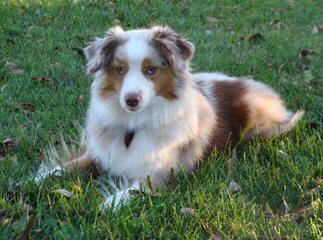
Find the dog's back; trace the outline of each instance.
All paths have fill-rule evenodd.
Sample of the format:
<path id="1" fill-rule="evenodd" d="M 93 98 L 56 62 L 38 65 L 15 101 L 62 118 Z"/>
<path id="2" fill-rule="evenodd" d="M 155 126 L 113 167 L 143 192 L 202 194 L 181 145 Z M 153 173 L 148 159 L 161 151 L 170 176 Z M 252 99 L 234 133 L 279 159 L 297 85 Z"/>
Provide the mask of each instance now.
<path id="1" fill-rule="evenodd" d="M 229 146 L 233 146 L 242 138 L 250 138 L 259 135 L 266 137 L 270 137 L 274 135 L 278 135 L 291 130 L 304 113 L 302 110 L 295 114 L 289 111 L 285 108 L 284 103 L 276 93 L 271 88 L 260 82 L 255 81 L 251 79 L 230 77 L 220 73 L 198 73 L 194 75 L 194 80 L 200 88 L 204 95 L 208 98 L 214 109 L 216 117 L 216 125 L 213 136 L 212 142 L 216 148 L 224 150 Z"/>

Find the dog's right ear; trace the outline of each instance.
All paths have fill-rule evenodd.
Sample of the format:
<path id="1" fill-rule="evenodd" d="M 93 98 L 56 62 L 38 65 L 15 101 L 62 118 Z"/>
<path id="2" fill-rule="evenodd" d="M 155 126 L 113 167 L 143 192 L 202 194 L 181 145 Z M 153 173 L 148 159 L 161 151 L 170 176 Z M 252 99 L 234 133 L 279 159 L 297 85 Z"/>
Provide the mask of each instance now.
<path id="1" fill-rule="evenodd" d="M 96 38 L 95 41 L 85 48 L 83 50 L 88 62 L 86 66 L 87 72 L 89 74 L 93 74 L 97 72 L 103 66 L 111 61 L 113 56 L 113 52 L 120 42 L 118 38 L 118 34 L 122 33 L 123 31 L 121 27 L 113 27 L 115 28 L 110 28 L 106 33 L 104 37 L 105 38 Z"/>

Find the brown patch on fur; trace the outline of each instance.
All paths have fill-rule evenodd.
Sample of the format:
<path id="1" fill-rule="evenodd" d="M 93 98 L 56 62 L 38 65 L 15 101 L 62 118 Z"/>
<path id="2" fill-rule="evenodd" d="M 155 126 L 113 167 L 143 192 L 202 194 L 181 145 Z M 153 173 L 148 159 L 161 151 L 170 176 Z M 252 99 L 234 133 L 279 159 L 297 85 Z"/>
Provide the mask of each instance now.
<path id="1" fill-rule="evenodd" d="M 178 38 L 177 40 L 176 38 L 176 45 L 181 54 L 183 58 L 183 59 L 187 61 L 191 59 L 193 53 L 192 52 L 192 46 L 188 44 L 187 43 L 185 40 L 184 42 L 182 38 Z"/>
<path id="2" fill-rule="evenodd" d="M 159 68 L 156 73 L 152 76 L 147 76 L 146 73 L 148 66 L 155 66 L 152 61 L 151 59 L 147 58 L 146 57 L 142 63 L 141 69 L 143 73 L 144 74 L 148 77 L 150 77 L 154 84 L 155 91 L 157 95 L 161 96 L 169 100 L 173 100 L 177 99 L 177 96 L 175 92 L 176 90 L 176 79 L 172 71 L 169 67 Z"/>
<path id="3" fill-rule="evenodd" d="M 166 27 L 164 28 L 156 28 L 155 31 L 154 35 L 152 39 L 152 44 L 157 50 L 168 65 L 174 69 L 174 54 L 181 56 L 184 61 L 188 61 L 192 58 L 194 50 L 194 46 L 171 29 Z"/>
<path id="4" fill-rule="evenodd" d="M 122 43 L 120 39 L 114 38 L 116 39 L 113 39 L 107 44 L 102 48 L 102 53 L 104 56 L 103 60 L 102 67 L 106 69 L 110 67 L 113 62 L 114 53 L 117 47 L 118 46 Z"/>
<path id="5" fill-rule="evenodd" d="M 248 106 L 243 102 L 243 98 L 246 93 L 246 87 L 242 80 L 230 82 L 231 81 L 223 81 L 215 82 L 214 87 L 214 96 L 216 100 L 216 117 L 217 117 L 215 129 L 213 134 L 212 143 L 212 147 L 216 146 L 217 149 L 223 150 L 231 146 L 235 146 L 240 140 L 242 131 L 244 131 L 247 125 L 248 121 L 249 113 Z"/>
<path id="6" fill-rule="evenodd" d="M 88 60 L 87 68 L 88 72 L 88 73 L 93 74 L 99 70 L 103 68 L 105 68 L 110 65 L 113 59 L 113 55 L 115 50 L 122 42 L 121 40 L 117 38 L 114 34 L 108 32 L 107 37 L 103 40 L 97 40 L 83 50 Z"/>
<path id="7" fill-rule="evenodd" d="M 117 66 L 122 66 L 127 73 L 128 69 L 128 64 L 126 61 L 118 59 L 114 59 L 109 65 L 105 65 L 104 71 L 105 69 L 106 74 L 105 78 L 101 85 L 100 92 L 100 96 L 103 98 L 107 98 L 116 93 L 116 91 L 120 90 L 122 84 L 123 76 L 125 75 L 120 75 L 116 73 L 115 68 Z"/>
<path id="8" fill-rule="evenodd" d="M 164 59 L 167 64 L 168 65 L 172 67 L 174 66 L 171 49 L 168 46 L 167 48 L 167 43 L 162 39 L 166 39 L 167 35 L 166 33 L 161 31 L 157 31 L 154 36 L 152 40 L 152 44 L 155 49 L 159 52 L 160 56 Z"/>
<path id="9" fill-rule="evenodd" d="M 87 152 L 86 151 L 83 155 L 77 158 L 62 163 L 64 167 L 71 170 L 73 169 L 77 169 L 81 171 L 89 171 L 93 173 L 95 176 L 97 170 L 95 161 L 93 157 Z"/>

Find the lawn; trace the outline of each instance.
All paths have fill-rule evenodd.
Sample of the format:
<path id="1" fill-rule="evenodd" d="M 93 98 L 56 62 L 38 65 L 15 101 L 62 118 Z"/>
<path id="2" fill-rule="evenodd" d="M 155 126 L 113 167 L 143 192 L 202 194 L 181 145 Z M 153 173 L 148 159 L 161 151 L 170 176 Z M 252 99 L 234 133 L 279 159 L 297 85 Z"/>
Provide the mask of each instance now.
<path id="1" fill-rule="evenodd" d="M 0 223 L 0 239 L 15 239 L 28 236 L 32 239 L 160 239 L 323 239 L 323 208 L 322 204 L 323 166 L 322 128 L 323 106 L 323 2 L 314 0 L 222 1 L 148 1 L 28 1 L 0 0 Z M 31 180 L 51 143 L 59 147 L 61 136 L 70 144 L 78 140 L 78 125 L 84 123 L 89 97 L 90 77 L 85 74 L 84 66 L 86 62 L 81 50 L 95 36 L 102 36 L 107 29 L 114 25 L 120 25 L 127 29 L 151 26 L 155 24 L 169 25 L 196 44 L 196 52 L 192 65 L 193 71 L 218 71 L 237 76 L 252 76 L 270 85 L 280 93 L 291 110 L 306 109 L 306 116 L 291 133 L 267 141 L 259 139 L 248 143 L 240 143 L 235 153 L 216 153 L 193 174 L 182 173 L 173 179 L 168 186 L 158 189 L 152 194 L 139 194 L 125 207 L 116 212 L 99 210 L 102 196 L 99 190 L 99 178 L 77 172 L 49 178 L 40 187 Z M 228 186 L 236 183 L 236 190 Z"/>

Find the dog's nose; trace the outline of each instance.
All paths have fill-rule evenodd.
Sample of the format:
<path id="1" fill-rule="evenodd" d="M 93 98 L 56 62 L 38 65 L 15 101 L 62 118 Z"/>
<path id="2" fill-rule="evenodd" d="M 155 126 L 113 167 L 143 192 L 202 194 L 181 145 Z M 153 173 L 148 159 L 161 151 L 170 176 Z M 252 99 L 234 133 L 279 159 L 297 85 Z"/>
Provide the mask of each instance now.
<path id="1" fill-rule="evenodd" d="M 139 103 L 142 97 L 140 97 L 142 96 L 136 93 L 130 93 L 126 95 L 125 98 L 126 104 L 130 107 L 136 107 Z"/>

